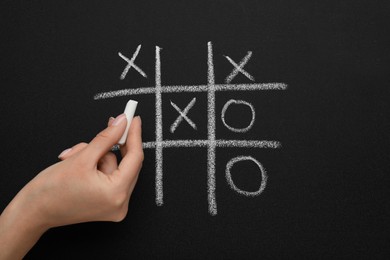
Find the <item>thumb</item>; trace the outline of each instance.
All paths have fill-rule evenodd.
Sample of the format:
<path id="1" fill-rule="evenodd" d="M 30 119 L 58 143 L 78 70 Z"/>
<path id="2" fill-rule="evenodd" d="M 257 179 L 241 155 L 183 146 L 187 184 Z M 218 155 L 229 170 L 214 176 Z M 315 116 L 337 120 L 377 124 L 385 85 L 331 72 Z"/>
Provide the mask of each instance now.
<path id="1" fill-rule="evenodd" d="M 98 134 L 87 146 L 82 152 L 88 159 L 93 161 L 93 163 L 97 163 L 108 151 L 110 151 L 113 146 L 118 143 L 125 130 L 127 120 L 125 114 L 120 114 L 122 115 L 117 116 L 110 126 L 109 126 Z"/>

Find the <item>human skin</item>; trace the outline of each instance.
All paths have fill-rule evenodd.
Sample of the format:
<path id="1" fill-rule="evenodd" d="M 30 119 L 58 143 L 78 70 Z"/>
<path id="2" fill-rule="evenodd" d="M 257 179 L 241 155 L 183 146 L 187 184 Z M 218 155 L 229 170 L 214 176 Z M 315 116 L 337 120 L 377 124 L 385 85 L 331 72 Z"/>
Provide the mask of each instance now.
<path id="1" fill-rule="evenodd" d="M 83 222 L 98 221 L 111 221 L 118 222 L 124 219 L 128 210 L 128 203 L 138 177 L 143 161 L 143 155 L 141 133 L 141 121 L 140 117 L 133 118 L 126 142 L 121 148 L 122 159 L 119 166 L 115 155 L 111 151 L 112 146 L 118 142 L 125 130 L 127 121 L 125 115 L 121 114 L 116 119 L 110 118 L 107 128 L 102 131 L 89 143 L 80 143 L 61 153 L 59 157 L 61 161 L 43 170 L 20 191 L 4 210 L 0 218 L 0 259 L 21 259 L 48 229 L 55 227 Z"/>

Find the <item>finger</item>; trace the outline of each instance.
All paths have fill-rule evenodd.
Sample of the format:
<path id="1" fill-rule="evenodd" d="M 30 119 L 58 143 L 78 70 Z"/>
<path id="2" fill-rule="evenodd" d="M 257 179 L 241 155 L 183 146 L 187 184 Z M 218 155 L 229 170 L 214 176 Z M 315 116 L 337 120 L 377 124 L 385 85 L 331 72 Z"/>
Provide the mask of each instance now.
<path id="1" fill-rule="evenodd" d="M 118 167 L 116 155 L 111 152 L 109 152 L 101 158 L 98 163 L 98 170 L 99 170 L 105 174 L 112 174 Z"/>
<path id="2" fill-rule="evenodd" d="M 125 114 L 122 114 L 115 118 L 115 119 L 110 126 L 105 129 L 98 134 L 88 145 L 82 152 L 86 159 L 94 164 L 96 164 L 105 154 L 111 150 L 112 146 L 118 143 L 125 130 L 127 120 Z"/>
<path id="3" fill-rule="evenodd" d="M 126 145 L 120 145 L 120 150 L 122 158 L 125 157 L 125 156 L 127 152 L 127 147 L 128 147 L 126 143 L 124 144 Z M 132 124 L 134 119 L 138 117 L 142 124 L 141 118 L 140 120 L 140 116 L 135 116 L 137 117 L 134 117 L 131 123 Z M 128 134 L 128 135 L 126 139 L 127 141 L 129 138 L 130 132 L 130 128 Z M 131 124 L 130 127 L 131 129 Z M 138 120 L 137 118 L 136 120 Z"/>
<path id="4" fill-rule="evenodd" d="M 119 174 L 124 177 L 126 182 L 130 183 L 136 179 L 139 172 L 142 166 L 144 156 L 142 146 L 142 139 L 141 135 L 142 133 L 141 124 L 141 120 L 139 116 L 133 118 L 129 131 L 125 148 L 125 153 L 121 162 L 118 167 Z"/>
<path id="5" fill-rule="evenodd" d="M 111 126 L 112 122 L 116 119 L 114 117 L 110 117 L 108 121 L 107 126 Z"/>
<path id="6" fill-rule="evenodd" d="M 88 144 L 83 142 L 76 145 L 71 148 L 64 150 L 58 157 L 59 159 L 64 160 L 72 156 L 83 149 L 87 146 L 87 145 Z"/>
<path id="7" fill-rule="evenodd" d="M 122 158 L 125 157 L 125 156 L 127 152 L 127 150 L 126 145 L 120 145 L 119 148 L 120 146 L 120 150 Z"/>

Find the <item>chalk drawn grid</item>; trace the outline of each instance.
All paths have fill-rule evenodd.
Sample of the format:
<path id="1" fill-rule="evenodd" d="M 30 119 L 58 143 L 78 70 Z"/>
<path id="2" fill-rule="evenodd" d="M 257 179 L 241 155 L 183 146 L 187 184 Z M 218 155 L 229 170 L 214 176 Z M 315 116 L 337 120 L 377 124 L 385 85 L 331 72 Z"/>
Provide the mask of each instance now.
<path id="1" fill-rule="evenodd" d="M 208 60 L 207 85 L 190 85 L 162 86 L 161 81 L 161 61 L 160 56 L 161 48 L 156 45 L 155 68 L 155 87 L 149 87 L 119 90 L 99 93 L 94 96 L 94 100 L 98 100 L 126 96 L 146 94 L 155 94 L 155 111 L 156 116 L 155 120 L 156 138 L 155 142 L 143 142 L 143 149 L 155 148 L 156 172 L 155 181 L 156 203 L 159 207 L 163 205 L 163 148 L 172 147 L 207 147 L 207 186 L 208 208 L 209 213 L 214 217 L 217 213 L 215 168 L 216 152 L 216 147 L 266 148 L 275 149 L 280 148 L 282 144 L 278 141 L 260 140 L 226 140 L 216 139 L 216 128 L 215 95 L 215 91 L 242 91 L 287 90 L 287 84 L 283 83 L 261 83 L 239 84 L 231 84 L 232 79 L 239 73 L 241 73 L 254 82 L 254 78 L 247 72 L 243 68 L 253 53 L 249 51 L 239 64 L 235 63 L 230 57 L 224 56 L 235 68 L 226 79 L 226 84 L 215 84 L 212 43 L 208 41 Z M 162 117 L 162 93 L 182 93 L 185 92 L 207 92 L 208 114 L 208 140 L 163 140 Z M 232 159 L 228 164 L 226 168 L 226 178 L 231 188 L 241 194 L 248 196 L 255 196 L 260 194 L 265 188 L 267 177 L 266 173 L 262 165 L 255 158 L 248 156 L 239 156 Z M 244 132 L 249 131 L 254 121 L 254 111 L 253 107 L 250 103 L 240 100 L 229 100 L 225 105 L 222 112 L 222 119 L 225 126 L 232 131 L 237 132 Z M 230 172 L 232 166 L 235 162 L 249 160 L 257 164 L 262 175 L 262 182 L 259 190 L 255 192 L 242 191 L 235 186 L 231 177 Z M 232 103 L 248 105 L 251 109 L 252 113 L 252 120 L 249 126 L 243 129 L 236 129 L 227 125 L 224 120 L 224 114 L 227 108 Z M 140 44 L 130 60 L 119 52 L 118 55 L 128 63 L 120 77 L 121 79 L 125 78 L 126 74 L 132 67 L 140 73 L 144 77 L 148 77 L 134 62 L 140 50 L 141 45 Z M 189 111 L 180 111 L 175 107 L 181 115 L 178 119 L 185 119 L 190 123 L 185 113 Z"/>

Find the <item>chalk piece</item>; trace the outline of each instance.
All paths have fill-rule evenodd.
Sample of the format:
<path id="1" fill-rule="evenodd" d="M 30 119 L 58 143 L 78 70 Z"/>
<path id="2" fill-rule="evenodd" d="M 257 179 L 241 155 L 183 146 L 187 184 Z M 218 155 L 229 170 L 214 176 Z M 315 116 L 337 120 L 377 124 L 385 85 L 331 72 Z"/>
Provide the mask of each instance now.
<path id="1" fill-rule="evenodd" d="M 126 105 L 124 112 L 126 116 L 127 120 L 127 125 L 124 133 L 119 142 L 120 145 L 124 145 L 126 142 L 127 137 L 130 126 L 137 106 L 138 102 L 133 100 L 129 100 Z"/>

